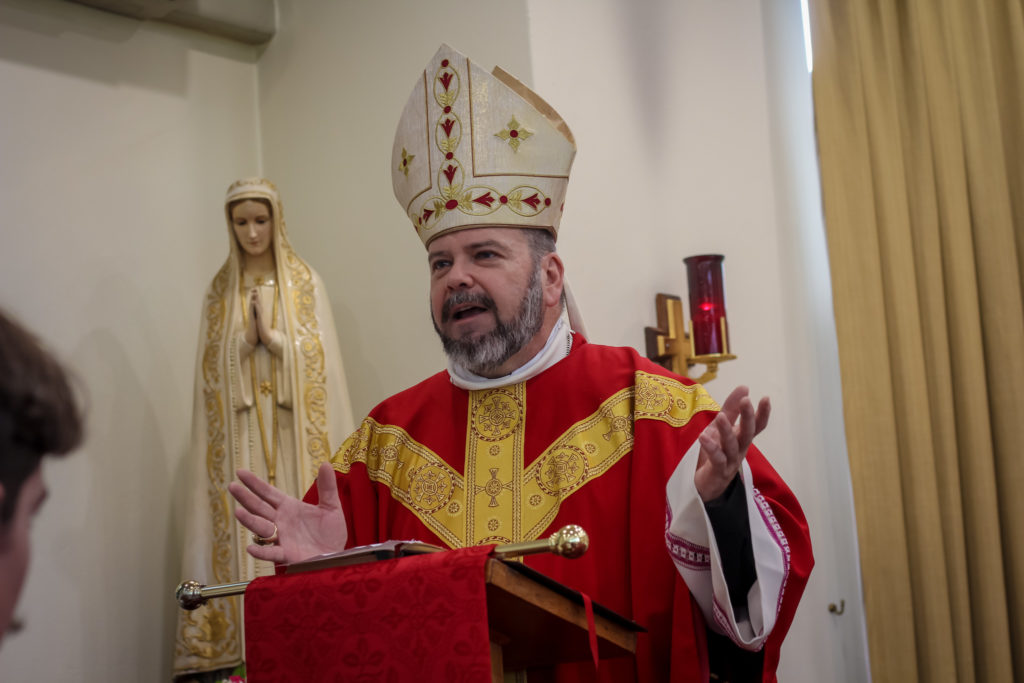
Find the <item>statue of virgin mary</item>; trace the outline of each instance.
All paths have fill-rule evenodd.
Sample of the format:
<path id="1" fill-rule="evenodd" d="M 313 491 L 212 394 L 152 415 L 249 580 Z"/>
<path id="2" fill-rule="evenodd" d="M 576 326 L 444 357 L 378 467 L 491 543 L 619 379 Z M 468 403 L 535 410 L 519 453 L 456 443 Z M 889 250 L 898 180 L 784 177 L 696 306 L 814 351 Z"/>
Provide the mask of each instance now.
<path id="1" fill-rule="evenodd" d="M 230 254 L 205 291 L 195 369 L 195 394 L 188 483 L 183 576 L 207 585 L 244 581 L 273 572 L 273 565 L 253 559 L 245 550 L 252 540 L 233 516 L 233 500 L 226 490 L 237 469 L 248 469 L 292 496 L 301 497 L 315 479 L 317 468 L 353 430 L 350 404 L 329 301 L 320 277 L 290 246 L 277 187 L 264 179 L 244 179 L 231 184 L 224 203 Z M 214 599 L 193 612 L 180 612 L 175 651 L 175 677 L 232 669 L 242 663 L 245 651 L 240 597 Z"/>

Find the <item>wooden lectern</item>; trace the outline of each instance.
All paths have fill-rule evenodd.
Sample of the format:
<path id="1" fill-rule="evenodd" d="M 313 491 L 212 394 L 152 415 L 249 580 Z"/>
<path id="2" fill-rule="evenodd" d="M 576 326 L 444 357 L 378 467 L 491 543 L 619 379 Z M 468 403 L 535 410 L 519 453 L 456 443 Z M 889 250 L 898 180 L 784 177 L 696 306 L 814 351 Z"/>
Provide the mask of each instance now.
<path id="1" fill-rule="evenodd" d="M 467 680 L 507 681 L 506 674 L 565 663 L 601 659 L 632 656 L 641 626 L 593 602 L 588 613 L 584 596 L 519 562 L 503 559 L 538 552 L 555 552 L 568 558 L 580 556 L 588 544 L 584 530 L 569 526 L 544 541 L 436 552 L 439 548 L 399 542 L 369 546 L 290 566 L 284 575 L 244 583 L 207 587 L 189 581 L 179 585 L 176 596 L 184 609 L 201 608 L 208 598 L 245 593 L 247 670 L 250 683 L 316 680 L 366 680 L 432 682 Z"/>
<path id="2" fill-rule="evenodd" d="M 586 610 L 578 594 L 554 583 L 526 567 L 490 558 L 485 569 L 488 616 L 491 644 L 492 681 L 502 682 L 504 673 L 539 667 L 549 667 L 561 662 L 584 661 L 591 658 Z M 596 604 L 594 610 L 594 623 L 600 659 L 630 656 L 635 653 L 638 625 Z"/>

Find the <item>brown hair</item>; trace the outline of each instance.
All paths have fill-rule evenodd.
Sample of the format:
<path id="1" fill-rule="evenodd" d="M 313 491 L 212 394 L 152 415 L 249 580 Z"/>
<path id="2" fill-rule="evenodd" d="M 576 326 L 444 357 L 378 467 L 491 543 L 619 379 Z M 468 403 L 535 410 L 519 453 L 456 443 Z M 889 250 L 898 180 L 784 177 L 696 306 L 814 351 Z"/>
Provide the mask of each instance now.
<path id="1" fill-rule="evenodd" d="M 0 310 L 0 480 L 4 493 L 0 508 L 0 524 L 6 524 L 12 517 L 22 484 L 39 466 L 43 456 L 49 454 L 66 454 L 81 442 L 83 431 L 81 414 L 65 369 L 42 346 L 36 337 Z"/>

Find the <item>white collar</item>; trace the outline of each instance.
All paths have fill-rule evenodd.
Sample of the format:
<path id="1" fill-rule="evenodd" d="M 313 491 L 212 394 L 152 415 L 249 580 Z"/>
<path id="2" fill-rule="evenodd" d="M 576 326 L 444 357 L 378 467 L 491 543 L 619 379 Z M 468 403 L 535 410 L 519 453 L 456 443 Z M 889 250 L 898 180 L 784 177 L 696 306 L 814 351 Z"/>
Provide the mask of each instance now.
<path id="1" fill-rule="evenodd" d="M 449 360 L 448 369 L 451 380 L 457 387 L 468 390 L 490 389 L 523 382 L 543 372 L 567 356 L 572 346 L 572 332 L 564 317 L 560 317 L 550 334 L 543 348 L 529 361 L 508 375 L 496 378 L 486 378 L 475 374 Z"/>

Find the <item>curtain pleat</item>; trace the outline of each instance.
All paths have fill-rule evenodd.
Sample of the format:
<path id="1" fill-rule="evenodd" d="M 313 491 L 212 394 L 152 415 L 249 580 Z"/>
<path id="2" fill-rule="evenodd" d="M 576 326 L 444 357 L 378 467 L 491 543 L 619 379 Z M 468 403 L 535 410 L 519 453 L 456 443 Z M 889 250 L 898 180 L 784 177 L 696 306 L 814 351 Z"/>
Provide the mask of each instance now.
<path id="1" fill-rule="evenodd" d="M 1013 681 L 1015 670 L 1024 680 L 1024 562 L 1021 555 L 1024 544 L 1024 467 L 1014 448 L 1024 442 L 1024 220 L 1024 100 L 1024 13 L 1019 2 L 943 0 L 811 0 L 816 123 L 840 359 L 845 418 L 856 509 L 872 671 L 875 680 Z"/>

